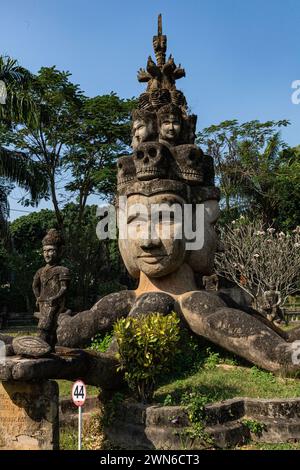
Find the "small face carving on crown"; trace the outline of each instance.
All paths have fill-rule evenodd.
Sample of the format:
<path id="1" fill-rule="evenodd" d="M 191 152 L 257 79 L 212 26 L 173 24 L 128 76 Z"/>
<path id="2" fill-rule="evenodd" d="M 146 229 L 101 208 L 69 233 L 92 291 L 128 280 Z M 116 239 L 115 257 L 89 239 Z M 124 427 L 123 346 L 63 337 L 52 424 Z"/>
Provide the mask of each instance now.
<path id="1" fill-rule="evenodd" d="M 118 187 L 122 187 L 127 184 L 131 181 L 133 181 L 136 175 L 136 172 L 134 162 L 132 156 L 130 155 L 131 156 L 126 156 L 119 158 L 117 165 L 117 171 L 118 169 L 117 178 L 117 183 Z"/>
<path id="2" fill-rule="evenodd" d="M 136 170 L 136 175 L 139 180 L 147 180 L 157 178 L 166 178 L 168 169 L 168 160 L 172 159 L 168 148 L 161 144 L 156 142 L 148 142 L 140 145 L 135 151 L 133 157 Z"/>
<path id="3" fill-rule="evenodd" d="M 156 119 L 156 115 L 148 111 L 142 110 L 137 110 L 133 113 L 132 132 L 132 141 L 131 145 L 134 151 L 142 142 L 144 142 L 152 140 L 156 140 L 157 136 Z"/>
<path id="4" fill-rule="evenodd" d="M 182 125 L 182 119 L 180 109 L 173 105 L 166 105 L 161 108 L 158 112 L 159 136 L 160 141 L 169 143 L 171 145 L 175 145 L 179 142 Z"/>
<path id="5" fill-rule="evenodd" d="M 175 153 L 175 172 L 179 178 L 191 184 L 195 184 L 200 185 L 203 181 L 203 153 L 201 149 L 194 145 L 181 145 L 176 147 Z"/>

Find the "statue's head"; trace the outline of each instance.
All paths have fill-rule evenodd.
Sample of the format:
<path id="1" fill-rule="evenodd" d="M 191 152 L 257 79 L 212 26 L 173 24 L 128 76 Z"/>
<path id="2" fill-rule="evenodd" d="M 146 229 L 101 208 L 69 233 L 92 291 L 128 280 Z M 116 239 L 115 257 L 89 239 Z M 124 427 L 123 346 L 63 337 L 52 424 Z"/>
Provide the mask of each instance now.
<path id="1" fill-rule="evenodd" d="M 149 279 L 164 277 L 177 271 L 184 264 L 191 268 L 180 271 L 197 273 L 201 276 L 213 274 L 214 257 L 217 243 L 214 225 L 219 215 L 219 191 L 214 185 L 213 159 L 195 145 L 196 115 L 188 115 L 186 100 L 183 93 L 176 89 L 175 82 L 186 74 L 183 68 L 176 66 L 172 57 L 165 63 L 166 38 L 162 34 L 161 18 L 159 21 L 158 34 L 153 41 L 157 64 L 148 58 L 147 70 L 141 69 L 138 76 L 140 82 L 148 82 L 147 91 L 142 93 L 138 101 L 138 109 L 133 112 L 132 117 L 133 155 L 122 156 L 118 161 L 118 195 L 117 200 L 119 228 L 119 248 L 125 264 L 130 274 L 137 279 L 143 272 Z"/>
<path id="2" fill-rule="evenodd" d="M 131 145 L 134 150 L 143 142 L 152 141 L 157 139 L 157 134 L 156 115 L 149 111 L 141 109 L 133 110 L 132 117 L 132 143 Z"/>
<path id="3" fill-rule="evenodd" d="M 127 269 L 133 277 L 139 278 L 141 271 L 150 278 L 156 278 L 165 276 L 178 270 L 183 263 L 189 265 L 194 273 L 199 273 L 200 275 L 211 274 L 214 268 L 214 256 L 217 244 L 217 240 L 214 225 L 219 215 L 219 208 L 216 193 L 210 195 L 216 199 L 210 199 L 203 201 L 200 210 L 196 202 L 191 200 L 191 192 L 185 184 L 179 181 L 155 179 L 136 183 L 124 198 L 125 204 L 118 208 L 119 221 L 126 226 L 125 232 L 120 230 L 119 245 L 120 252 Z M 197 232 L 196 237 L 192 232 Z"/>
<path id="4" fill-rule="evenodd" d="M 159 140 L 166 142 L 172 145 L 176 145 L 180 139 L 180 135 L 182 128 L 182 114 L 180 109 L 172 104 L 168 104 L 160 108 L 157 114 L 158 119 L 159 135 Z"/>
<path id="5" fill-rule="evenodd" d="M 55 229 L 50 229 L 45 236 L 42 241 L 43 249 L 43 254 L 45 262 L 50 265 L 55 265 L 60 260 L 62 249 L 63 243 L 64 245 L 63 239 L 59 232 Z"/>

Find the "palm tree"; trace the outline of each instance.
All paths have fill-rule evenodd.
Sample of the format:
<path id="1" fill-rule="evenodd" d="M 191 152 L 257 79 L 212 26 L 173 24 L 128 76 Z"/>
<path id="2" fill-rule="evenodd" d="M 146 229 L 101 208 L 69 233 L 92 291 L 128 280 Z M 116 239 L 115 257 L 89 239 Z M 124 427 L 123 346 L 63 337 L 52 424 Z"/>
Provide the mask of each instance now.
<path id="1" fill-rule="evenodd" d="M 0 79 L 5 85 L 7 93 L 7 99 L 5 105 L 0 105 L 0 119 L 8 123 L 12 121 L 21 121 L 24 119 L 28 119 L 33 113 L 34 107 L 26 92 L 32 81 L 33 77 L 31 73 L 26 69 L 20 66 L 16 60 L 11 58 L 8 56 L 0 56 Z"/>
<path id="2" fill-rule="evenodd" d="M 1 134 L 0 135 L 0 235 L 6 231 L 7 227 L 6 223 L 9 212 L 9 208 L 7 196 L 7 188 L 3 183 L 15 183 L 30 193 L 33 202 L 37 202 L 40 196 L 47 191 L 47 184 L 43 174 L 40 169 L 38 164 L 33 162 L 23 153 L 12 150 L 4 144 Z M 33 82 L 33 78 L 29 71 L 18 65 L 17 61 L 7 56 L 0 56 L 0 79 L 4 83 L 7 90 L 7 99 L 5 104 L 0 104 L 0 125 L 3 125 L 2 129 L 8 130 L 13 123 L 20 123 L 34 119 L 35 110 L 34 106 L 26 92 Z"/>

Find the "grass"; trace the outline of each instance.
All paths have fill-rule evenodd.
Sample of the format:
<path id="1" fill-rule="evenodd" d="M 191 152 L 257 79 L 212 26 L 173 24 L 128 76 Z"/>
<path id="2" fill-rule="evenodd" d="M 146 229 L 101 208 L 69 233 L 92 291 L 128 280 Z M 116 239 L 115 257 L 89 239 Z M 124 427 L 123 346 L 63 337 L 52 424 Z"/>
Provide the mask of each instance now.
<path id="1" fill-rule="evenodd" d="M 24 327 L 24 329 L 23 330 L 19 328 L 10 328 L 1 330 L 1 334 L 12 336 L 16 337 L 17 336 L 37 335 L 37 330 L 36 326 L 31 326 L 33 327 Z"/>
<path id="2" fill-rule="evenodd" d="M 263 450 L 267 451 L 274 450 L 300 450 L 300 442 L 296 443 L 251 443 L 244 446 L 238 447 L 237 447 L 233 450 Z"/>
<path id="3" fill-rule="evenodd" d="M 59 394 L 60 398 L 70 398 L 71 396 L 71 391 L 73 382 L 72 381 L 64 380 L 56 380 L 59 386 Z M 99 394 L 99 388 L 94 386 L 88 385 L 87 386 L 87 397 L 91 397 L 96 396 Z"/>
<path id="4" fill-rule="evenodd" d="M 78 432 L 76 428 L 70 427 L 65 427 L 60 429 L 60 450 L 77 450 L 78 448 Z"/>
<path id="5" fill-rule="evenodd" d="M 83 419 L 82 442 L 82 450 L 98 450 L 103 449 L 104 441 L 104 436 L 102 430 L 101 417 L 101 413 L 96 412 L 87 420 Z M 69 426 L 65 426 L 60 429 L 60 450 L 78 450 L 78 430 L 77 426 L 73 427 Z"/>
<path id="6" fill-rule="evenodd" d="M 255 367 L 250 368 L 238 366 L 233 366 L 229 369 L 215 366 L 217 367 L 209 369 L 202 368 L 184 379 L 177 379 L 158 388 L 155 393 L 155 401 L 162 403 L 168 400 L 170 404 L 180 404 L 183 396 L 187 394 L 196 392 L 207 397 L 209 402 L 224 400 L 236 397 L 271 398 L 293 398 L 300 397 L 300 381 L 296 379 L 275 377 L 272 373 L 265 372 Z"/>
<path id="7" fill-rule="evenodd" d="M 280 377 L 251 365 L 244 360 L 210 343 L 201 341 L 188 333 L 182 338 L 184 347 L 179 353 L 173 366 L 173 372 L 166 376 L 157 386 L 153 401 L 167 405 L 178 405 L 187 403 L 190 397 L 200 396 L 204 397 L 208 403 L 239 397 L 260 398 L 295 398 L 300 397 L 300 380 L 295 378 L 286 378 Z"/>

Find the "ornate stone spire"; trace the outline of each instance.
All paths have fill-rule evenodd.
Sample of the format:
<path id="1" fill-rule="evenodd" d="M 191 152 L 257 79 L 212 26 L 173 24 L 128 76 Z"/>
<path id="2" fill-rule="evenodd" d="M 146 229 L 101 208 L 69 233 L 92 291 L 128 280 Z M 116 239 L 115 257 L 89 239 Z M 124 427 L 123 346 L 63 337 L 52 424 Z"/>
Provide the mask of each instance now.
<path id="1" fill-rule="evenodd" d="M 162 32 L 162 17 L 158 15 L 158 32 L 153 38 L 153 46 L 155 54 L 156 63 L 149 56 L 146 69 L 140 69 L 138 73 L 138 81 L 147 83 L 147 90 L 140 95 L 137 108 L 132 112 L 132 142 L 133 154 L 121 157 L 118 161 L 118 170 L 117 187 L 119 195 L 143 194 L 148 195 L 169 191 L 182 196 L 186 201 L 193 202 L 219 198 L 219 191 L 214 185 L 214 167 L 212 157 L 204 154 L 202 150 L 195 145 L 195 136 L 197 115 L 188 114 L 186 100 L 182 92 L 176 89 L 176 81 L 186 75 L 184 69 L 176 65 L 171 55 L 166 62 L 167 37 Z"/>
<path id="2" fill-rule="evenodd" d="M 174 61 L 174 59 L 171 54 L 166 62 L 167 36 L 162 34 L 162 17 L 160 13 L 158 17 L 158 31 L 157 35 L 153 36 L 153 46 L 156 59 L 156 64 L 150 55 L 148 58 L 146 69 L 140 68 L 137 77 L 139 82 L 144 82 L 148 83 L 146 93 L 142 93 L 139 100 L 139 108 L 153 110 L 157 110 L 162 106 L 169 104 L 173 104 L 181 108 L 182 112 L 186 113 L 186 100 L 182 92 L 176 89 L 176 80 L 185 76 L 185 71 L 180 64 L 177 66 Z"/>

